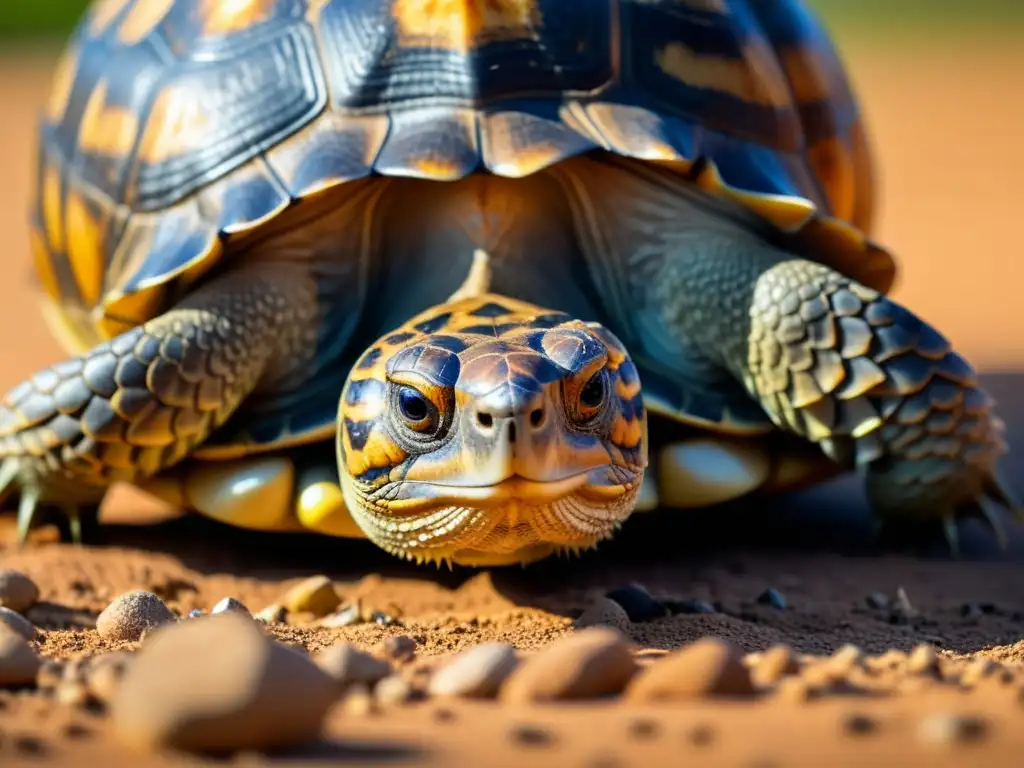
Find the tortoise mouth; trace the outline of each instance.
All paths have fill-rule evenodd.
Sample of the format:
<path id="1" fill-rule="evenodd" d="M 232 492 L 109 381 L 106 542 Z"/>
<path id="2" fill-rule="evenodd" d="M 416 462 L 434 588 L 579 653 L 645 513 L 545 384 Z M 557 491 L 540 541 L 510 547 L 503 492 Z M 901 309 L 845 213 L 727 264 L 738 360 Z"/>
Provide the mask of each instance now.
<path id="1" fill-rule="evenodd" d="M 354 492 L 348 506 L 359 526 L 374 543 L 395 555 L 421 561 L 449 561 L 471 566 L 496 565 L 531 562 L 563 549 L 578 550 L 590 548 L 613 534 L 632 513 L 644 471 L 615 465 L 606 465 L 552 481 L 537 481 L 514 475 L 491 485 L 465 486 L 423 481 L 394 481 L 366 496 Z"/>

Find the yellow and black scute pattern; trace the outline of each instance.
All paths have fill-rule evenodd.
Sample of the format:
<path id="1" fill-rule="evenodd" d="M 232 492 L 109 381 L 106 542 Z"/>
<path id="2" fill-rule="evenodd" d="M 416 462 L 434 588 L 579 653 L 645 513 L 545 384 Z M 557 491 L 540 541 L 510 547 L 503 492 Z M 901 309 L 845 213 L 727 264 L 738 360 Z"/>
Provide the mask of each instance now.
<path id="1" fill-rule="evenodd" d="M 346 501 L 355 519 L 371 539 L 389 551 L 413 558 L 475 563 L 529 560 L 557 549 L 586 548 L 611 535 L 630 513 L 647 463 L 646 426 L 639 374 L 620 342 L 605 328 L 501 296 L 482 295 L 430 309 L 371 346 L 353 368 L 342 395 L 339 410 L 339 462 Z"/>

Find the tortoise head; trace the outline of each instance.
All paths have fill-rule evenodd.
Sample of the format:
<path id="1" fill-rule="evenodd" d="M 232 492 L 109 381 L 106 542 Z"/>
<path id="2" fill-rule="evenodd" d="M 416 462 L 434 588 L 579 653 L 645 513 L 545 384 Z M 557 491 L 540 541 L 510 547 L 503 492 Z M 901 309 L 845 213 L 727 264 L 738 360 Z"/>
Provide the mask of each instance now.
<path id="1" fill-rule="evenodd" d="M 352 369 L 340 399 L 338 426 L 338 460 L 345 500 L 354 519 L 371 540 L 390 552 L 413 559 L 492 565 L 536 560 L 557 550 L 587 548 L 610 536 L 631 513 L 647 462 L 646 423 L 638 372 L 622 344 L 605 327 L 487 293 L 430 309 L 370 347 Z"/>

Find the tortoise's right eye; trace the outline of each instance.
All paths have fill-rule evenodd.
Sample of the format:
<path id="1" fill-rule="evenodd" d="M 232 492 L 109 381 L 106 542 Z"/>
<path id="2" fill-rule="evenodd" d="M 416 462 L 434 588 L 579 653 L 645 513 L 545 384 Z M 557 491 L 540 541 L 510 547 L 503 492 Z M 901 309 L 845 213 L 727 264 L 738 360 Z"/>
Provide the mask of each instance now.
<path id="1" fill-rule="evenodd" d="M 411 386 L 402 386 L 399 390 L 397 396 L 398 407 L 402 418 L 409 427 L 419 432 L 429 432 L 436 426 L 437 418 L 437 411 L 434 405 L 426 397 Z"/>

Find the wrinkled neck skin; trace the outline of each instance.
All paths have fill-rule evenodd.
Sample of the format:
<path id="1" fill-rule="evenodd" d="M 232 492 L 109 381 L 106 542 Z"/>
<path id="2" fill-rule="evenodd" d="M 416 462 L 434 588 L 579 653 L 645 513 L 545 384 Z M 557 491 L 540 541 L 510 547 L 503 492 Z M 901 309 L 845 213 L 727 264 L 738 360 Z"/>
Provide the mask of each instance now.
<path id="1" fill-rule="evenodd" d="M 612 535 L 632 511 L 647 461 L 645 419 L 637 371 L 619 341 L 604 328 L 499 295 L 487 294 L 430 309 L 376 342 L 356 364 L 346 384 L 339 407 L 338 460 L 345 500 L 354 519 L 371 540 L 394 554 L 416 560 L 456 562 L 469 565 L 499 565 L 533 561 L 559 550 L 583 550 Z"/>

